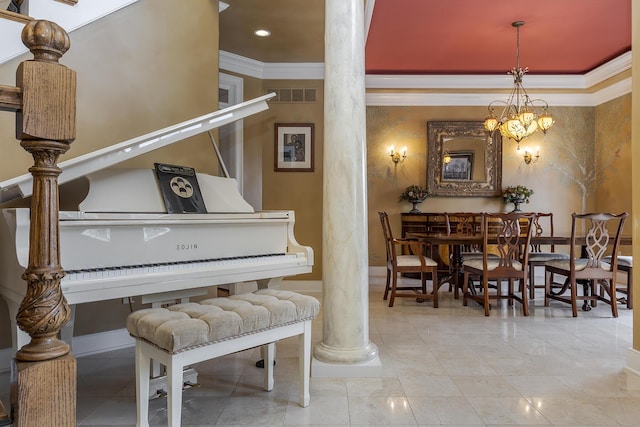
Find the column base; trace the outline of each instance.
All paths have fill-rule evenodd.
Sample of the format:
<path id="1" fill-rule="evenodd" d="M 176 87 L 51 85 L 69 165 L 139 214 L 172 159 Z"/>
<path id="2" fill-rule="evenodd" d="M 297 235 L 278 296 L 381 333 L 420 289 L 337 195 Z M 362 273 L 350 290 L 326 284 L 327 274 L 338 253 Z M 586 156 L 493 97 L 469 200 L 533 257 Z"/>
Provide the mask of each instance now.
<path id="1" fill-rule="evenodd" d="M 369 378 L 382 376 L 382 364 L 377 354 L 373 359 L 362 362 L 350 364 L 335 364 L 323 362 L 314 357 L 311 364 L 311 377 L 318 378 L 343 377 L 364 377 Z"/>
<path id="2" fill-rule="evenodd" d="M 73 354 L 68 353 L 64 356 L 54 359 L 35 362 L 26 362 L 13 359 L 12 361 L 10 394 L 13 411 L 13 426 L 18 427 L 48 426 L 65 427 L 76 427 L 77 374 L 77 362 Z"/>
<path id="3" fill-rule="evenodd" d="M 627 390 L 640 390 L 640 352 L 630 347 L 627 351 L 627 362 L 624 370 L 627 374 Z"/>

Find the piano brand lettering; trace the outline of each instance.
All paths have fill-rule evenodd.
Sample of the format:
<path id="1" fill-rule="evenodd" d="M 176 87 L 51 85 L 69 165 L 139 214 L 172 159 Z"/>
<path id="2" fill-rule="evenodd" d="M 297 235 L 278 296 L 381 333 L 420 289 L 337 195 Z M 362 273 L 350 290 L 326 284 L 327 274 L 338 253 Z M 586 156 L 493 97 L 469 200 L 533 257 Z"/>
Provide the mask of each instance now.
<path id="1" fill-rule="evenodd" d="M 178 244 L 176 245 L 176 249 L 177 251 L 188 250 L 194 250 L 198 249 L 198 245 L 194 243 L 189 243 L 185 244 Z"/>

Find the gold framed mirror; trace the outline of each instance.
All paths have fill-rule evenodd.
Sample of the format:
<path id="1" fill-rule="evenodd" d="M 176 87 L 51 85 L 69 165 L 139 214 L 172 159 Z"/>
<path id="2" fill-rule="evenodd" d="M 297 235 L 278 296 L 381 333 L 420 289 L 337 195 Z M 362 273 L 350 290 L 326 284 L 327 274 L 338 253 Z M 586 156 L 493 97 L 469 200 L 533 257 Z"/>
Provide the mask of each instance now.
<path id="1" fill-rule="evenodd" d="M 489 197 L 501 195 L 502 161 L 502 139 L 500 133 L 496 131 L 492 137 L 487 133 L 481 121 L 428 121 L 427 126 L 428 156 L 427 161 L 427 188 L 432 195 L 457 197 L 464 196 Z"/>

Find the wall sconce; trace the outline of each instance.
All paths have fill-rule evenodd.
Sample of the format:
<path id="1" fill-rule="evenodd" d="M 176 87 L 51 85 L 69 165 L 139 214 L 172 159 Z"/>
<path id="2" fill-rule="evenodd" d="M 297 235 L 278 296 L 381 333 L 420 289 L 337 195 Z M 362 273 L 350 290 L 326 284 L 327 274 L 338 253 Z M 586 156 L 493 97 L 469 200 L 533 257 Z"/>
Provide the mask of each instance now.
<path id="1" fill-rule="evenodd" d="M 529 151 L 528 147 L 525 147 L 524 152 L 523 158 L 526 165 L 527 164 L 528 165 L 533 163 L 537 163 L 540 158 L 540 153 L 539 148 L 536 148 L 536 152 L 535 156 Z"/>
<path id="2" fill-rule="evenodd" d="M 394 146 L 390 146 L 388 150 L 388 152 L 393 162 L 396 164 L 405 160 L 407 156 L 407 147 L 403 147 L 401 151 L 402 152 L 399 152 L 395 151 Z"/>

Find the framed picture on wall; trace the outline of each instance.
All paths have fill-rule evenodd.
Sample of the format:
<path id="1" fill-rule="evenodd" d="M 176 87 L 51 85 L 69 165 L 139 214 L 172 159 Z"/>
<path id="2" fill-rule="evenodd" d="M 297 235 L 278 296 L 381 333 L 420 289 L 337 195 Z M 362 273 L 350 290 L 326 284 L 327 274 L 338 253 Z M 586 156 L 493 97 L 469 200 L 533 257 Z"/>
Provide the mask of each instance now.
<path id="1" fill-rule="evenodd" d="M 445 161 L 443 161 L 443 180 L 472 180 L 473 164 L 473 152 L 451 152 L 445 155 Z"/>
<path id="2" fill-rule="evenodd" d="M 274 170 L 278 172 L 314 172 L 314 123 L 276 123 L 274 131 Z"/>

